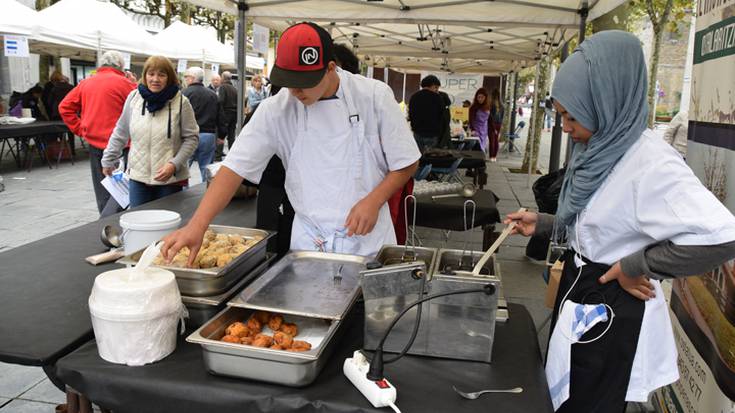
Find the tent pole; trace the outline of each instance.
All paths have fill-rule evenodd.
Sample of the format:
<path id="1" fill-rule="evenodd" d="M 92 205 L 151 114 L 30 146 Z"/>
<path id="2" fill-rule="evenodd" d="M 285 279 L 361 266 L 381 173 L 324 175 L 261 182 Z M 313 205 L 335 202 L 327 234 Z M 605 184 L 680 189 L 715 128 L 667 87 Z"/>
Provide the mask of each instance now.
<path id="1" fill-rule="evenodd" d="M 244 111 L 245 87 L 246 79 L 246 58 L 247 36 L 247 20 L 246 13 L 249 7 L 243 0 L 238 1 L 238 10 L 237 41 L 236 60 L 238 75 L 237 90 L 238 94 L 237 107 L 237 115 L 236 134 L 239 135 L 243 121 Z"/>
<path id="2" fill-rule="evenodd" d="M 579 36 L 579 40 L 578 44 L 581 44 L 585 40 L 585 36 L 587 20 L 589 11 L 588 2 L 584 1 L 580 10 L 579 11 L 580 17 Z"/>
<path id="3" fill-rule="evenodd" d="M 404 70 L 403 77 L 403 87 L 402 98 L 402 102 L 405 102 L 406 92 L 406 73 Z"/>
<path id="4" fill-rule="evenodd" d="M 517 103 L 516 104 L 517 99 L 516 95 L 518 86 L 518 77 L 516 71 L 511 71 L 512 79 L 512 89 L 510 94 L 511 102 L 511 112 L 509 133 L 514 133 L 516 128 Z"/>
<path id="5" fill-rule="evenodd" d="M 549 173 L 558 171 L 559 169 L 562 136 L 561 115 L 556 111 L 555 116 L 554 125 L 552 131 L 549 166 Z M 565 61 L 568 56 L 568 42 L 565 42 L 561 50 L 561 64 Z"/>

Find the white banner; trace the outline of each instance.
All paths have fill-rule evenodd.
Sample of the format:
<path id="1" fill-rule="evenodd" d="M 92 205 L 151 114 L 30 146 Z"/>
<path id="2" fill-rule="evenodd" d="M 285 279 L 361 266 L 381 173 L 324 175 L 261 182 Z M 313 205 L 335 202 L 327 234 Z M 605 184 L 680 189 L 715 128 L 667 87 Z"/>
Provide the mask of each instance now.
<path id="1" fill-rule="evenodd" d="M 180 59 L 178 60 L 177 71 L 179 73 L 184 73 L 186 70 L 188 65 L 188 61 L 185 59 Z"/>
<path id="2" fill-rule="evenodd" d="M 29 57 L 29 52 L 28 41 L 27 37 L 23 36 L 11 35 L 4 35 L 4 55 L 7 57 Z"/>
<path id="3" fill-rule="evenodd" d="M 430 74 L 434 75 L 440 80 L 441 84 L 440 90 L 448 94 L 452 100 L 452 105 L 461 106 L 464 100 L 473 101 L 475 93 L 478 89 L 483 87 L 483 74 L 456 74 L 421 72 L 422 79 Z"/>
<path id="4" fill-rule="evenodd" d="M 254 23 L 252 27 L 253 43 L 253 49 L 258 52 L 264 55 L 267 55 L 269 46 L 269 29 Z"/>
<path id="5" fill-rule="evenodd" d="M 124 69 L 129 70 L 131 66 L 131 56 L 129 53 L 121 52 L 123 56 L 124 60 Z"/>
<path id="6" fill-rule="evenodd" d="M 211 65 L 211 69 L 212 73 L 217 74 L 219 74 L 219 64 L 215 63 L 214 63 Z"/>

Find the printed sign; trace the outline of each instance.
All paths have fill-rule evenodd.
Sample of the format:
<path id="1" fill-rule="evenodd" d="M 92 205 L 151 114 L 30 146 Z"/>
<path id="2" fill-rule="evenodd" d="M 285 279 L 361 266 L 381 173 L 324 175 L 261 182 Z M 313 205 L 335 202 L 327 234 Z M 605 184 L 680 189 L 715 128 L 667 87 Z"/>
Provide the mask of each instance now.
<path id="1" fill-rule="evenodd" d="M 219 64 L 215 63 L 211 65 L 211 71 L 216 74 L 219 74 Z"/>
<path id="2" fill-rule="evenodd" d="M 7 57 L 11 56 L 16 57 L 29 57 L 29 52 L 28 41 L 27 37 L 23 36 L 9 35 L 4 35 L 4 55 Z"/>
<path id="3" fill-rule="evenodd" d="M 253 45 L 253 49 L 258 52 L 264 55 L 267 55 L 269 47 L 269 38 L 270 32 L 268 28 L 259 25 L 254 23 L 252 27 Z"/>
<path id="4" fill-rule="evenodd" d="M 131 66 L 131 56 L 129 53 L 121 52 L 123 56 L 124 60 L 124 69 L 129 70 Z"/>
<path id="5" fill-rule="evenodd" d="M 483 74 L 459 74 L 437 73 L 421 72 L 421 79 L 430 74 L 435 75 L 440 81 L 441 85 L 440 90 L 449 95 L 453 105 L 461 106 L 462 102 L 466 100 L 472 102 L 476 91 L 483 86 Z"/>
<path id="6" fill-rule="evenodd" d="M 180 59 L 178 60 L 177 71 L 179 73 L 183 73 L 187 70 L 188 62 L 186 59 Z"/>

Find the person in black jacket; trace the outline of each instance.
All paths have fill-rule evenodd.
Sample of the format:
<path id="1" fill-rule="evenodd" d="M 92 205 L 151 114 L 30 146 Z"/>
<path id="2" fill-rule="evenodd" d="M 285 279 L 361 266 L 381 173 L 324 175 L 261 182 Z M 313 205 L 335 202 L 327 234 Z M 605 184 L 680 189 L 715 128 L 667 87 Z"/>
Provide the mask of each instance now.
<path id="1" fill-rule="evenodd" d="M 224 112 L 226 128 L 223 130 L 221 135 L 226 135 L 228 146 L 229 149 L 234 145 L 237 120 L 237 106 L 238 94 L 237 90 L 232 83 L 232 74 L 228 71 L 226 71 L 221 74 L 222 81 L 218 91 L 219 100 Z M 217 159 L 221 158 L 222 153 L 222 149 L 220 145 L 218 145 L 217 152 Z"/>
<path id="2" fill-rule="evenodd" d="M 427 75 L 421 82 L 422 89 L 412 95 L 409 101 L 409 118 L 412 130 L 417 143 L 422 153 L 431 148 L 436 147 L 442 134 L 443 118 L 445 107 L 444 99 L 439 95 L 438 91 L 440 84 L 439 79 L 433 75 Z"/>
<path id="3" fill-rule="evenodd" d="M 207 165 L 213 162 L 216 146 L 216 139 L 218 131 L 224 130 L 225 126 L 225 116 L 223 112 L 222 107 L 219 103 L 216 93 L 207 88 L 203 85 L 204 75 L 204 71 L 199 67 L 190 67 L 185 73 L 184 77 L 187 87 L 182 93 L 188 98 L 193 108 L 199 129 L 199 142 L 196 150 L 189 161 L 190 167 L 194 160 L 197 160 L 203 181 L 206 180 L 205 170 Z"/>

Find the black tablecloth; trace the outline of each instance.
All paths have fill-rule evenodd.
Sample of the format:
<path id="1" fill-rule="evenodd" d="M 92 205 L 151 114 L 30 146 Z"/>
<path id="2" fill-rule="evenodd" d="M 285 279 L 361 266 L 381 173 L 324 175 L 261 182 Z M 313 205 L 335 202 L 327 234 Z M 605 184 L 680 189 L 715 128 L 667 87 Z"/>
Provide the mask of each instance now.
<path id="1" fill-rule="evenodd" d="M 69 132 L 69 130 L 63 121 L 38 121 L 28 124 L 0 125 L 0 139 L 26 137 L 30 137 L 45 134 L 52 134 Z"/>
<path id="2" fill-rule="evenodd" d="M 457 231 L 464 231 L 464 217 L 463 213 L 464 203 L 467 199 L 462 197 L 444 198 L 433 200 L 431 195 L 419 195 L 417 199 L 416 225 L 426 227 Z M 499 199 L 491 190 L 478 190 L 472 198 L 476 204 L 475 227 L 493 224 L 500 222 L 500 215 L 496 205 Z M 468 205 L 468 227 L 471 223 L 471 214 L 472 208 Z"/>
<path id="3" fill-rule="evenodd" d="M 388 412 L 389 408 L 375 409 L 348 380 L 342 373 L 342 364 L 362 342 L 362 316 L 356 311 L 340 344 L 315 382 L 304 388 L 293 388 L 251 381 L 214 376 L 205 371 L 199 346 L 180 340 L 174 353 L 158 363 L 142 367 L 126 367 L 105 362 L 99 357 L 93 341 L 57 361 L 56 372 L 63 381 L 99 405 L 117 412 L 284 412 L 288 411 L 311 412 Z M 404 412 L 552 412 L 533 322 L 524 306 L 509 304 L 510 321 L 496 326 L 492 364 L 408 356 L 384 367 L 386 376 L 398 389 L 397 405 Z M 520 394 L 491 394 L 472 401 L 463 399 L 453 392 L 452 385 L 467 391 L 491 388 L 510 388 L 521 386 L 525 390 Z"/>
<path id="4" fill-rule="evenodd" d="M 420 160 L 420 165 L 430 164 L 434 167 L 441 168 L 448 168 L 458 158 L 464 158 L 462 162 L 460 163 L 459 168 L 464 169 L 484 169 L 486 168 L 484 152 L 471 150 L 429 150 L 423 154 Z"/>
<path id="5" fill-rule="evenodd" d="M 31 365 L 48 365 L 92 338 L 92 329 L 87 302 L 95 277 L 102 272 L 120 267 L 111 263 L 94 267 L 84 261 L 84 257 L 105 251 L 100 241 L 101 228 L 106 224 L 118 222 L 118 214 L 105 219 L 87 224 L 26 245 L 21 246 L 0 254 L 0 337 L 0 361 Z M 198 205 L 205 189 L 205 185 L 198 185 L 179 193 L 145 205 L 139 209 L 167 209 L 179 212 L 184 223 L 191 216 Z M 255 223 L 255 199 L 245 200 L 234 200 L 212 223 L 253 227 Z"/>

